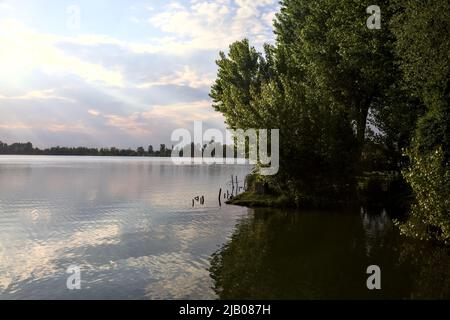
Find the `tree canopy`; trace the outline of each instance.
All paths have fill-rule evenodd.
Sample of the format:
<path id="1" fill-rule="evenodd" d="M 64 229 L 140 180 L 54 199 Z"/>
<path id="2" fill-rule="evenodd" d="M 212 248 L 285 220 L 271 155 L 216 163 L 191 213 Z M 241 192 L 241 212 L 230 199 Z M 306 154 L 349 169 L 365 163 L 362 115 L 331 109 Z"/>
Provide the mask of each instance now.
<path id="1" fill-rule="evenodd" d="M 373 169 L 402 171 L 417 197 L 421 195 L 412 179 L 419 168 L 415 160 L 435 154 L 437 149 L 443 153 L 440 169 L 436 168 L 435 172 L 448 172 L 450 111 L 449 106 L 449 1 L 383 0 L 377 3 L 381 10 L 381 29 L 367 28 L 367 2 L 360 0 L 284 0 L 274 22 L 275 44 L 263 46 L 263 52 L 259 52 L 245 39 L 231 44 L 228 53 L 220 52 L 217 78 L 211 90 L 214 108 L 223 114 L 229 127 L 233 129 L 264 128 L 280 128 L 280 169 L 278 175 L 264 178 L 275 191 L 289 195 L 296 203 L 313 202 L 320 203 L 345 201 L 352 194 L 359 176 L 365 171 Z M 430 192 L 441 192 L 439 188 L 445 188 L 447 182 L 442 177 Z M 409 158 L 403 153 L 407 148 L 417 155 Z M 449 210 L 448 204 L 441 210 L 446 210 L 440 217 L 440 222 Z"/>

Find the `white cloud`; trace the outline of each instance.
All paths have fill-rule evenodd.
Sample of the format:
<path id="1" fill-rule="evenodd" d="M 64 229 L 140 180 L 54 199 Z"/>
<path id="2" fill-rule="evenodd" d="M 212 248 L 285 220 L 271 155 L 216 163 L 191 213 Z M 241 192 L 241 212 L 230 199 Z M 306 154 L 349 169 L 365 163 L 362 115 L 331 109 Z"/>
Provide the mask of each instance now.
<path id="1" fill-rule="evenodd" d="M 89 114 L 96 117 L 100 115 L 101 113 L 98 111 L 94 109 L 89 109 L 88 112 Z"/>
<path id="2" fill-rule="evenodd" d="M 56 94 L 54 89 L 50 89 L 46 90 L 36 90 L 30 91 L 20 96 L 8 96 L 2 95 L 0 92 L 0 100 L 62 100 L 70 102 L 73 102 L 73 100 Z"/>
<path id="3" fill-rule="evenodd" d="M 179 71 L 175 71 L 175 74 L 161 77 L 161 78 L 157 80 L 152 82 L 148 82 L 138 85 L 138 88 L 144 89 L 149 88 L 154 86 L 169 85 L 188 86 L 193 88 L 210 87 L 214 80 L 212 75 L 201 74 L 201 75 L 189 66 L 185 66 Z"/>
<path id="4" fill-rule="evenodd" d="M 9 11 L 14 10 L 14 7 L 11 5 L 7 3 L 1 2 L 0 3 L 0 11 Z"/>
<path id="5" fill-rule="evenodd" d="M 158 124 L 163 123 L 173 129 L 181 127 L 186 128 L 191 127 L 194 121 L 206 121 L 215 123 L 219 128 L 223 128 L 223 119 L 221 115 L 212 110 L 210 100 L 202 100 L 189 103 L 178 103 L 170 105 L 159 105 L 153 106 L 149 111 L 137 112 L 127 115 L 122 115 L 102 113 L 96 110 L 88 110 L 91 115 L 105 119 L 109 125 L 124 131 L 137 137 L 144 135 L 145 136 L 154 133 L 158 128 Z"/>
<path id="6" fill-rule="evenodd" d="M 0 71 L 1 69 L 0 80 L 2 79 L 2 75 L 9 78 L 4 80 L 22 82 L 29 73 L 34 70 L 39 70 L 48 74 L 73 74 L 78 76 L 88 82 L 96 83 L 100 82 L 109 86 L 122 86 L 122 75 L 116 70 L 109 70 L 99 65 L 88 62 L 66 54 L 55 46 L 58 37 L 39 34 L 21 24 L 20 22 L 12 20 L 0 20 Z"/>
<path id="7" fill-rule="evenodd" d="M 271 19 L 278 8 L 278 0 L 240 0 L 232 1 L 226 0 L 206 1 L 192 0 L 189 8 L 177 2 L 173 2 L 166 6 L 165 10 L 150 17 L 149 23 L 172 36 L 161 40 L 160 44 L 173 50 L 212 49 L 224 49 L 232 42 L 246 37 L 254 40 L 257 46 L 273 39 Z"/>

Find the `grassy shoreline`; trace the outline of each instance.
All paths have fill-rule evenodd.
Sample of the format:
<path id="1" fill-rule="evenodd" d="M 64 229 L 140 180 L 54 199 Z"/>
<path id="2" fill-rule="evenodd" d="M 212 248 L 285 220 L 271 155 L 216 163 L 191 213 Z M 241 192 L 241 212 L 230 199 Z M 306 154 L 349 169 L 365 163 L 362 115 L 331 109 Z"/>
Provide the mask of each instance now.
<path id="1" fill-rule="evenodd" d="M 226 204 L 248 207 L 252 208 L 259 207 L 268 207 L 281 208 L 294 207 L 292 203 L 289 198 L 283 195 L 259 194 L 251 191 L 247 191 L 242 193 L 227 201 L 226 200 Z"/>
<path id="2" fill-rule="evenodd" d="M 328 209 L 355 206 L 394 208 L 399 211 L 404 212 L 408 210 L 411 204 L 411 192 L 409 189 L 399 177 L 391 174 L 379 172 L 368 172 L 357 178 L 357 185 L 354 194 L 346 198 L 337 199 L 333 198 L 327 198 L 323 196 L 310 197 L 304 196 L 301 201 L 296 201 L 287 194 L 281 194 L 276 192 L 269 187 L 263 187 L 256 174 L 247 176 L 247 190 L 227 201 L 226 204 L 255 208 L 261 207 L 274 208 L 320 209 Z"/>

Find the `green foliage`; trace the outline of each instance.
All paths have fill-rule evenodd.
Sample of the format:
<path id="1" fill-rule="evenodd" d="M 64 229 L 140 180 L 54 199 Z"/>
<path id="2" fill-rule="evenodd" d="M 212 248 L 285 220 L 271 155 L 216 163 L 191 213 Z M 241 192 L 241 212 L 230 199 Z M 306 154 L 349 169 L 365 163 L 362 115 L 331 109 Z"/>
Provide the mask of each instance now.
<path id="1" fill-rule="evenodd" d="M 369 30 L 366 25 L 367 13 L 366 15 L 367 2 L 358 0 L 282 1 L 282 9 L 275 26 L 275 31 L 279 43 L 285 47 L 293 61 L 291 65 L 297 65 L 294 70 L 299 70 L 307 98 L 314 103 L 332 110 L 344 113 L 347 122 L 350 122 L 355 129 L 358 146 L 361 150 L 365 138 L 367 119 L 369 109 L 378 108 L 382 105 L 386 95 L 386 91 L 397 76 L 396 67 L 392 58 L 392 48 L 393 38 L 388 29 L 381 31 Z M 389 19 L 388 0 L 378 4 L 383 7 L 383 17 Z"/>
<path id="2" fill-rule="evenodd" d="M 255 107 L 255 98 L 260 92 L 263 81 L 268 77 L 265 58 L 253 48 L 249 46 L 248 40 L 244 40 L 233 43 L 230 47 L 228 58 L 222 51 L 220 54 L 221 59 L 216 62 L 219 68 L 217 79 L 211 90 L 211 96 L 214 102 L 213 107 L 224 115 L 227 123 L 230 128 L 238 128 L 242 129 L 255 128 L 259 127 L 264 120 L 263 115 L 264 110 Z"/>
<path id="3" fill-rule="evenodd" d="M 441 144 L 445 154 L 449 148 L 449 110 L 449 88 L 448 83 L 449 75 L 450 29 L 449 0 L 433 0 L 427 1 L 407 0 L 391 0 L 390 7 L 393 16 L 388 20 L 384 19 L 395 39 L 393 46 L 395 55 L 394 60 L 401 70 L 401 77 L 393 82 L 387 93 L 388 103 L 381 108 L 374 110 L 373 123 L 382 133 L 376 139 L 388 148 L 391 161 L 402 167 L 405 163 L 402 153 L 402 149 L 409 148 L 414 136 L 416 145 L 422 153 L 426 154 L 432 152 Z"/>
<path id="4" fill-rule="evenodd" d="M 296 201 L 322 193 L 331 198 L 339 198 L 351 189 L 357 169 L 366 131 L 366 126 L 369 109 L 377 107 L 384 99 L 386 87 L 394 74 L 389 34 L 374 33 L 364 25 L 367 18 L 365 11 L 366 4 L 361 1 L 282 1 L 282 8 L 275 25 L 277 40 L 275 46 L 265 46 L 265 54 L 260 54 L 245 40 L 231 44 L 228 56 L 221 52 L 221 59 L 217 62 L 219 69 L 217 79 L 211 91 L 215 109 L 223 113 L 230 128 L 280 128 L 280 148 L 281 166 L 279 176 L 266 178 L 276 190 L 290 194 Z"/>
<path id="5" fill-rule="evenodd" d="M 450 43 L 450 0 L 445 0 L 398 0 L 394 1 L 396 14 L 391 23 L 391 27 L 396 37 L 395 48 L 406 83 L 410 92 L 420 98 L 430 107 L 437 103 L 449 94 L 449 77 L 450 65 L 449 61 Z"/>
<path id="6" fill-rule="evenodd" d="M 420 102 L 424 106 L 423 111 L 418 114 L 417 118 L 412 146 L 408 154 L 410 158 L 410 165 L 403 173 L 415 193 L 416 198 L 409 219 L 401 227 L 402 233 L 419 238 L 439 240 L 448 243 L 450 242 L 450 205 L 449 201 L 450 183 L 449 161 L 450 155 L 450 98 L 449 94 L 450 62 L 450 15 L 449 11 L 450 1 L 446 0 L 413 1 L 407 0 L 395 0 L 395 6 L 396 14 L 391 23 L 391 27 L 396 37 L 395 50 L 403 75 L 403 84 L 409 94 Z"/>
<path id="7" fill-rule="evenodd" d="M 418 121 L 418 125 L 416 131 L 416 138 L 414 142 L 420 153 L 426 155 L 432 153 L 437 147 L 442 147 L 445 159 L 448 160 L 450 156 L 450 106 L 448 105 L 441 108 L 433 108 L 430 110 L 422 117 Z"/>
<path id="8" fill-rule="evenodd" d="M 408 154 L 410 158 L 411 164 L 403 173 L 406 179 L 411 186 L 415 194 L 415 203 L 412 208 L 411 214 L 408 220 L 402 224 L 398 223 L 403 234 L 426 240 L 437 240 L 450 243 L 450 167 L 448 162 L 444 158 L 444 154 L 441 147 L 433 152 L 425 156 L 416 150 L 409 151 Z"/>
<path id="9" fill-rule="evenodd" d="M 448 9 L 450 5 L 450 0 L 413 1 L 409 0 L 395 0 L 395 7 L 396 13 L 390 25 L 396 37 L 395 50 L 403 75 L 403 82 L 409 93 L 418 99 L 427 108 L 421 113 L 417 123 L 415 137 L 415 144 L 419 151 L 426 155 L 435 150 L 438 146 L 442 146 L 446 159 L 450 148 L 450 89 L 449 85 L 450 73 L 450 13 Z M 405 110 L 404 115 L 413 113 Z"/>
<path id="10" fill-rule="evenodd" d="M 445 240 L 447 236 L 448 204 L 444 197 L 448 189 L 448 161 L 450 157 L 450 92 L 449 88 L 450 52 L 450 0 L 383 0 L 376 3 L 382 8 L 382 30 L 371 30 L 366 27 L 368 2 L 360 0 L 283 0 L 274 25 L 276 43 L 272 46 L 266 45 L 261 54 L 245 40 L 232 44 L 228 54 L 220 53 L 218 77 L 211 91 L 215 109 L 223 113 L 230 128 L 280 128 L 280 170 L 277 176 L 257 178 L 269 184 L 275 194 L 286 194 L 297 205 L 311 204 L 315 206 L 348 200 L 354 192 L 356 182 L 364 170 L 375 171 L 400 171 L 409 165 L 408 158 L 403 155 L 403 149 L 410 149 L 410 167 L 404 171 L 406 179 L 416 194 L 417 201 L 410 219 L 401 228 L 408 234 Z M 373 127 L 367 130 L 368 121 Z"/>

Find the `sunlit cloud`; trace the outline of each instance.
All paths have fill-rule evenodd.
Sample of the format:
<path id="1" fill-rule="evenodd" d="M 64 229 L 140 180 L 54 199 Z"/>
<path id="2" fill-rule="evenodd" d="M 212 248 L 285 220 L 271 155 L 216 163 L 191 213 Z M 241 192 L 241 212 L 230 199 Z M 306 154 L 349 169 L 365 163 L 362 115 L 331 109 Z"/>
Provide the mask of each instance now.
<path id="1" fill-rule="evenodd" d="M 184 66 L 182 70 L 178 71 L 175 71 L 175 74 L 161 77 L 161 78 L 156 80 L 156 81 L 145 83 L 138 85 L 138 88 L 144 89 L 160 85 L 171 85 L 188 86 L 194 88 L 208 87 L 211 86 L 214 80 L 212 75 L 210 76 L 204 74 L 200 75 L 194 70 L 188 66 Z"/>
<path id="2" fill-rule="evenodd" d="M 27 73 L 34 69 L 38 69 L 45 73 L 52 74 L 65 73 L 74 74 L 89 82 L 101 82 L 107 85 L 114 86 L 122 86 L 122 77 L 119 72 L 105 69 L 101 66 L 78 59 L 78 58 L 65 55 L 63 51 L 55 47 L 56 37 L 39 34 L 26 27 L 19 22 L 12 20 L 0 21 L 0 68 L 4 76 L 20 77 L 20 81 L 24 79 Z"/>
<path id="3" fill-rule="evenodd" d="M 60 96 L 56 94 L 54 89 L 49 89 L 47 90 L 36 90 L 28 92 L 23 95 L 19 96 L 8 96 L 2 95 L 0 92 L 0 101 L 3 100 L 62 100 L 72 102 L 75 100 L 66 97 Z"/>
<path id="4" fill-rule="evenodd" d="M 96 117 L 102 117 L 109 125 L 132 134 L 136 136 L 150 134 L 154 131 L 158 124 L 163 123 L 174 128 L 182 127 L 187 128 L 192 126 L 193 122 L 197 120 L 215 122 L 218 127 L 223 127 L 223 120 L 220 114 L 212 113 L 209 100 L 204 100 L 191 103 L 181 103 L 170 105 L 165 105 L 155 106 L 150 110 L 142 112 L 136 112 L 126 116 L 114 114 L 103 114 L 96 110 L 88 110 L 89 114 Z"/>
<path id="5" fill-rule="evenodd" d="M 166 6 L 164 10 L 150 17 L 148 21 L 152 25 L 173 36 L 161 39 L 160 43 L 169 48 L 176 50 L 209 49 L 223 50 L 232 42 L 246 37 L 254 40 L 256 45 L 261 45 L 265 42 L 270 42 L 271 36 L 272 19 L 278 7 L 278 1 L 268 0 L 255 1 L 251 0 L 241 0 L 231 1 L 227 0 L 207 1 L 197 1 L 193 0 L 189 5 L 178 2 L 172 2 Z"/>
<path id="6" fill-rule="evenodd" d="M 89 109 L 88 112 L 89 114 L 96 117 L 100 115 L 100 112 L 96 110 L 92 109 Z"/>

